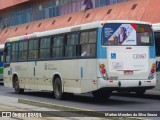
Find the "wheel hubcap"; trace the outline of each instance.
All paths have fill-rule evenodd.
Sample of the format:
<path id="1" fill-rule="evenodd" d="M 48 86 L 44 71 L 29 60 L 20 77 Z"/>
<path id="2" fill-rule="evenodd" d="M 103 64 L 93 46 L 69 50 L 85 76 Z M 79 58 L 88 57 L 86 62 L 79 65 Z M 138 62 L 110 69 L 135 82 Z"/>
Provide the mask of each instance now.
<path id="1" fill-rule="evenodd" d="M 19 85 L 18 86 L 18 81 L 16 81 L 15 84 L 15 89 L 18 89 Z"/>
<path id="2" fill-rule="evenodd" d="M 58 97 L 60 94 L 60 85 L 57 85 L 56 88 L 56 93 Z"/>

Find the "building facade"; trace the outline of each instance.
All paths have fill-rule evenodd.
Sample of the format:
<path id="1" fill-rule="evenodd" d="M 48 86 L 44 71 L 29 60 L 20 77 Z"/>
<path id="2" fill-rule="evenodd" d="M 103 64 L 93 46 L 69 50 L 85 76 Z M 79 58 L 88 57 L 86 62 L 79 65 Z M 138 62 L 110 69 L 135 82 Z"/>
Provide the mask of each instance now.
<path id="1" fill-rule="evenodd" d="M 39 20 L 55 17 L 77 12 L 80 12 L 84 5 L 85 4 L 87 5 L 88 9 L 92 9 L 104 6 L 115 4 L 128 1 L 129 0 L 33 0 L 24 0 L 20 3 L 13 2 L 12 4 L 7 3 L 9 8 L 7 10 L 7 5 L 3 5 L 1 8 L 0 15 L 1 20 L 0 21 L 0 26 L 4 26 L 4 25 L 8 27 L 11 26 L 27 23 Z M 6 6 L 6 8 L 3 7 Z M 14 4 L 15 3 L 17 4 Z"/>
<path id="2" fill-rule="evenodd" d="M 1 0 L 0 9 L 0 43 L 4 43 L 6 38 L 16 36 L 28 34 L 45 30 L 60 28 L 73 25 L 81 24 L 94 21 L 102 20 L 123 19 L 138 20 L 152 22 L 160 22 L 160 16 L 157 15 L 157 11 L 160 10 L 159 5 L 158 7 L 159 0 Z"/>

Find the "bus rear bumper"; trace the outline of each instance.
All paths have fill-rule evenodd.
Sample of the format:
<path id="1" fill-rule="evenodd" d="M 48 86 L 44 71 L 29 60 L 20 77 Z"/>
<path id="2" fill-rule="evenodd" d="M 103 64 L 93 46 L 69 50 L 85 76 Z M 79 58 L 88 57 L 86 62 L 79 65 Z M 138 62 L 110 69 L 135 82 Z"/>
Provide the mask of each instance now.
<path id="1" fill-rule="evenodd" d="M 102 88 L 100 89 L 105 89 L 107 91 L 112 91 L 125 92 L 131 92 L 140 91 L 152 89 L 156 86 L 145 86 L 143 87 L 110 87 Z"/>
<path id="2" fill-rule="evenodd" d="M 113 91 L 115 90 L 115 91 L 119 90 L 117 91 L 123 90 L 121 91 L 126 90 L 130 90 L 132 91 L 140 89 L 145 89 L 145 90 L 154 88 L 156 85 L 156 78 L 155 78 L 151 80 L 108 80 L 100 79 L 99 77 L 98 83 L 99 81 L 98 87 L 99 89 L 103 88 L 107 88 Z"/>

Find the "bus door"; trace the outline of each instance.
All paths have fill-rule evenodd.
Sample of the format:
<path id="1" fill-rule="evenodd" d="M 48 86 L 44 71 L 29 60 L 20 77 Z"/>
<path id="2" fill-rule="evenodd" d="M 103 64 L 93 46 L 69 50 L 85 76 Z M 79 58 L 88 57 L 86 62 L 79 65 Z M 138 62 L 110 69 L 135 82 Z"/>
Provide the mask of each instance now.
<path id="1" fill-rule="evenodd" d="M 107 46 L 107 63 L 108 73 L 109 79 L 116 79 L 127 80 L 132 79 L 130 80 L 141 79 L 148 79 L 151 69 L 149 69 L 149 47 L 147 47 L 151 44 L 152 34 L 151 29 L 149 25 L 126 24 L 119 23 L 113 23 L 109 24 L 105 24 L 103 28 L 103 37 L 102 44 L 106 46 Z"/>

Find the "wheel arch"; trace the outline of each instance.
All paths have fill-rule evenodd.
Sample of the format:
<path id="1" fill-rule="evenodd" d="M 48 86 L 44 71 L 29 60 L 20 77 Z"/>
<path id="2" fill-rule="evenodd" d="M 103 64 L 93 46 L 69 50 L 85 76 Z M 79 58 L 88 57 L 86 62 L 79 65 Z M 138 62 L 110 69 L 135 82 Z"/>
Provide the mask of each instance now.
<path id="1" fill-rule="evenodd" d="M 60 78 L 62 85 L 62 92 L 63 90 L 63 81 L 62 77 L 60 73 L 54 73 L 53 75 L 52 82 L 53 87 L 54 85 L 55 80 L 58 76 Z"/>
<path id="2" fill-rule="evenodd" d="M 16 81 L 14 81 L 17 76 L 18 79 L 18 74 L 17 73 L 13 73 L 12 78 L 12 86 L 15 87 L 15 86 L 14 82 Z"/>

